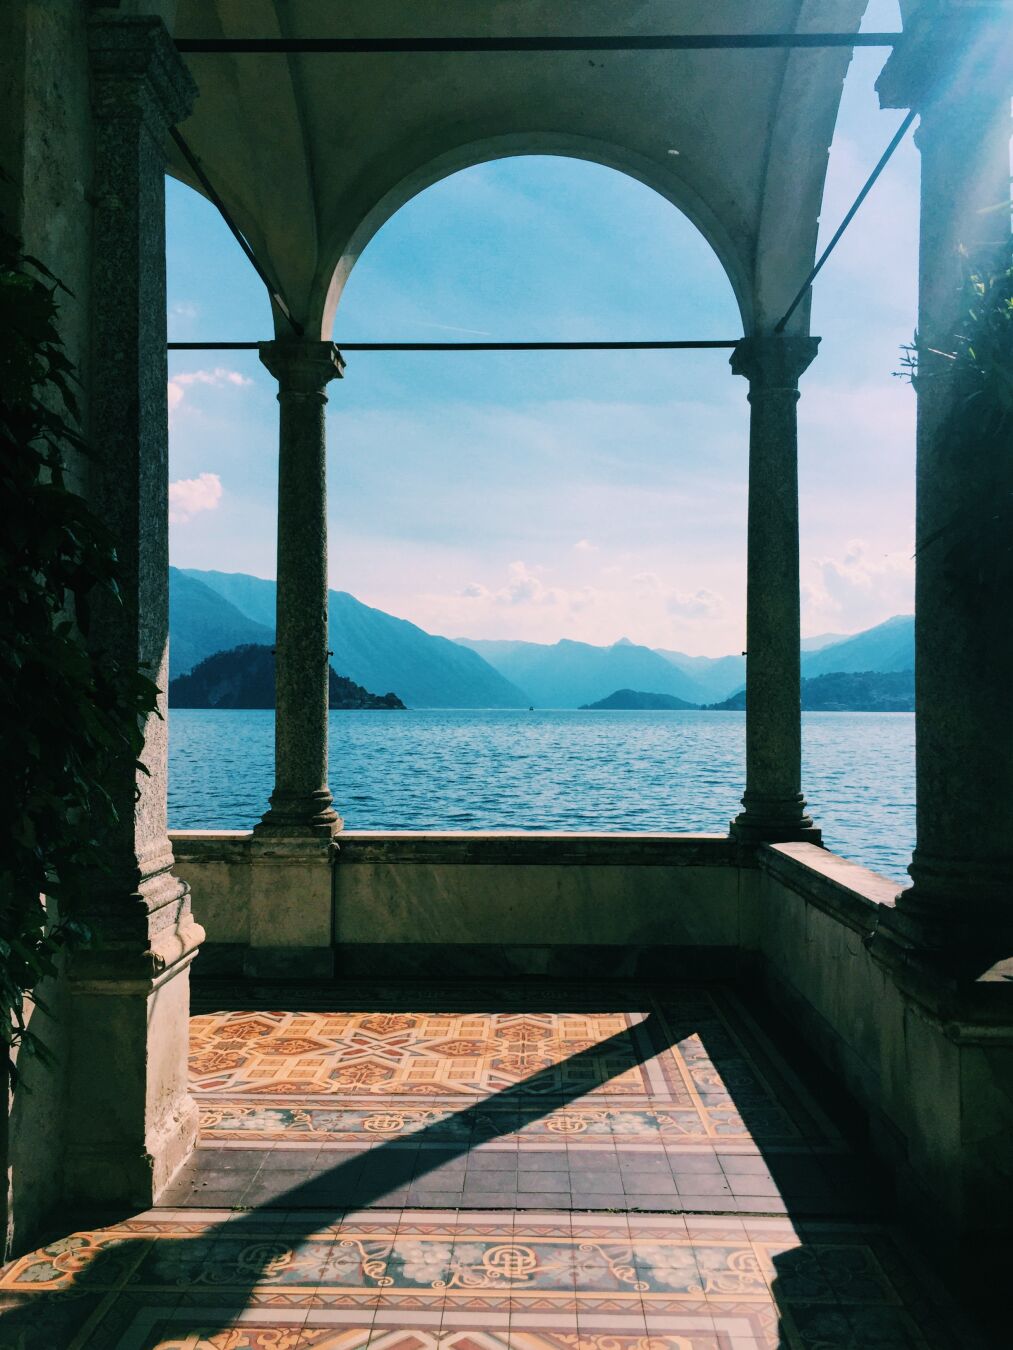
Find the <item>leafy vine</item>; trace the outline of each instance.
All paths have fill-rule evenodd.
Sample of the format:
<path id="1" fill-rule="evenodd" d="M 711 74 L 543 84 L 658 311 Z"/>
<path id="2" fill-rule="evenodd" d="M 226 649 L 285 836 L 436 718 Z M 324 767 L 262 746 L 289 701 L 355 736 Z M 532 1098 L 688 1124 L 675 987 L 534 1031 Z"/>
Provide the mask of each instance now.
<path id="1" fill-rule="evenodd" d="M 143 718 L 156 710 L 157 687 L 142 671 L 99 649 L 94 642 L 93 602 L 103 591 L 113 604 L 123 605 L 116 581 L 120 570 L 112 534 L 68 479 L 68 462 L 87 466 L 89 451 L 81 435 L 75 374 L 58 331 L 59 299 L 66 288 L 6 230 L 0 230 L 0 508 L 4 522 L 0 543 L 0 736 L 5 750 L 0 789 L 0 1034 L 14 1076 L 12 1049 L 49 1060 L 44 1041 L 29 1029 L 26 1000 L 45 1011 L 36 991 L 42 979 L 57 975 L 61 951 L 92 938 L 82 918 L 82 898 L 108 866 L 107 836 L 119 817 L 112 782 L 126 760 L 142 770 Z"/>

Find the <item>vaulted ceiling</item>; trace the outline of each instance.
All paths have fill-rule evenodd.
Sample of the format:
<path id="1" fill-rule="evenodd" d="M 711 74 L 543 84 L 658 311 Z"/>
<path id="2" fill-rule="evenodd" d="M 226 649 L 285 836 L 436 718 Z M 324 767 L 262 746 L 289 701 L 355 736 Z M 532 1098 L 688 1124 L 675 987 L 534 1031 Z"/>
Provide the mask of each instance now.
<path id="1" fill-rule="evenodd" d="M 201 93 L 181 131 L 295 316 L 310 331 L 328 337 L 343 283 L 370 236 L 410 197 L 447 174 L 488 159 L 527 153 L 572 155 L 616 167 L 654 188 L 688 215 L 708 239 L 728 271 L 748 331 L 769 327 L 786 307 L 813 262 L 827 157 L 850 53 L 849 48 L 742 50 L 388 54 L 190 54 L 186 58 Z M 537 36 L 857 30 L 866 0 L 765 0 L 716 7 L 711 0 L 632 0 L 620 6 L 609 0 L 421 0 L 179 0 L 169 19 L 176 37 Z M 186 162 L 174 151 L 170 171 L 200 190 Z M 793 323 L 803 329 L 808 319 L 802 306 Z"/>

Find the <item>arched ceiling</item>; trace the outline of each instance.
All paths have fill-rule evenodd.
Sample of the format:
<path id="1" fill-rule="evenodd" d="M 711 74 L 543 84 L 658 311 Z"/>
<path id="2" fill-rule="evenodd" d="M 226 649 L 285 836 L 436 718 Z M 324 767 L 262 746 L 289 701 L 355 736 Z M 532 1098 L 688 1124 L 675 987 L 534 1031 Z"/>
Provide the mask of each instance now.
<path id="1" fill-rule="evenodd" d="M 558 153 L 593 159 L 629 173 L 660 192 L 693 219 L 722 260 L 738 298 L 747 332 L 774 324 L 812 264 L 829 146 L 850 53 L 849 49 L 652 51 L 648 52 L 369 54 L 193 54 L 186 57 L 201 94 L 182 132 L 295 316 L 309 331 L 327 337 L 344 280 L 369 237 L 412 195 L 458 168 L 507 154 Z M 866 0 L 763 0 L 717 7 L 709 0 L 631 0 L 621 6 L 607 0 L 372 0 L 177 0 L 176 37 L 320 37 L 485 36 L 857 30 Z M 169 171 L 200 189 L 174 149 Z"/>

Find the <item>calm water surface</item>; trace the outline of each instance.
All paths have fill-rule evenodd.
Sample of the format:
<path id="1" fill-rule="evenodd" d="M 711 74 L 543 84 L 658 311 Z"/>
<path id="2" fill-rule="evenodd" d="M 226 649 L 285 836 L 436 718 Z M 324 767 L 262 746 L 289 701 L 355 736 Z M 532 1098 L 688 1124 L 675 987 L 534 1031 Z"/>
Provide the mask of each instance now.
<path id="1" fill-rule="evenodd" d="M 433 710 L 428 712 L 330 712 L 330 785 L 348 829 L 467 830 L 498 829 L 723 832 L 737 810 L 744 779 L 744 713 Z M 803 780 L 810 807 L 830 848 L 903 883 L 914 839 L 914 719 L 912 714 L 803 713 Z M 250 828 L 265 810 L 273 778 L 273 712 L 175 709 L 170 716 L 170 828 Z"/>

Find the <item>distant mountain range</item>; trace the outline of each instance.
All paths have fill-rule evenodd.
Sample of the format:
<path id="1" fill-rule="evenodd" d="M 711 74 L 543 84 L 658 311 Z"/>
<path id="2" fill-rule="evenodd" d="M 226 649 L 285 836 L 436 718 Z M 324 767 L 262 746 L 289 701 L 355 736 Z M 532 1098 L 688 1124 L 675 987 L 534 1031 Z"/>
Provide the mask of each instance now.
<path id="1" fill-rule="evenodd" d="M 914 711 L 914 677 L 912 669 L 898 672 L 833 672 L 802 679 L 801 708 L 805 711 Z M 723 702 L 712 706 L 712 710 L 740 711 L 746 708 L 745 690 L 741 690 Z"/>
<path id="2" fill-rule="evenodd" d="M 218 652 L 204 659 L 193 670 L 170 681 L 168 696 L 170 706 L 180 708 L 269 709 L 275 708 L 275 690 L 274 655 L 269 645 L 243 644 L 235 648 Z M 344 710 L 403 710 L 404 705 L 395 693 L 376 695 L 339 674 L 329 667 L 329 708 Z"/>
<path id="3" fill-rule="evenodd" d="M 531 700 L 476 654 L 443 637 L 431 635 L 412 624 L 360 603 L 346 592 L 328 592 L 329 636 L 333 666 L 349 679 L 367 689 L 394 690 L 408 707 L 527 707 Z M 248 575 L 170 568 L 170 677 L 186 673 L 207 656 L 246 643 L 273 644 L 276 583 Z"/>
<path id="4" fill-rule="evenodd" d="M 430 634 L 411 623 L 365 605 L 345 592 L 330 591 L 327 599 L 334 668 L 365 689 L 395 690 L 409 707 L 511 707 L 572 708 L 602 700 L 620 688 L 666 695 L 694 704 L 714 704 L 739 691 L 745 683 L 745 659 L 742 655 L 708 658 L 638 645 L 626 639 L 603 647 L 567 640 L 549 644 L 514 641 L 450 639 Z M 170 568 L 170 677 L 184 674 L 209 655 L 245 644 L 273 644 L 276 583 L 249 575 Z M 853 637 L 828 634 L 802 641 L 802 675 L 808 677 L 837 672 L 896 672 L 914 669 L 913 617 L 898 616 Z"/>
<path id="5" fill-rule="evenodd" d="M 507 679 L 527 693 L 532 704 L 539 707 L 572 708 L 595 701 L 620 688 L 637 689 L 672 695 L 692 703 L 707 702 L 710 695 L 707 687 L 657 652 L 624 639 L 606 648 L 564 639 L 552 645 L 516 641 L 461 640 L 461 644 L 481 656 Z M 720 692 L 727 693 L 735 684 L 734 677 Z"/>
<path id="6" fill-rule="evenodd" d="M 802 656 L 802 674 L 809 677 L 836 672 L 891 672 L 912 671 L 914 667 L 914 616 L 901 614 L 870 629 L 835 642 L 816 651 Z"/>
<path id="7" fill-rule="evenodd" d="M 259 622 L 247 612 L 243 612 L 204 582 L 201 573 L 186 573 L 171 567 L 169 571 L 169 623 L 170 631 L 169 670 L 170 680 L 188 672 L 208 656 L 244 644 L 272 644 L 274 636 L 273 611 L 269 624 Z"/>
<path id="8" fill-rule="evenodd" d="M 608 648 L 564 640 L 551 645 L 526 642 L 458 639 L 531 696 L 531 702 L 540 707 L 571 707 L 594 703 L 620 688 L 670 695 L 694 704 L 714 704 L 744 687 L 746 658 L 741 655 L 714 658 L 689 656 L 676 651 L 639 646 L 623 639 Z M 896 616 L 875 627 L 850 637 L 828 634 L 802 641 L 801 672 L 805 678 L 832 672 L 901 671 L 914 669 L 913 616 Z"/>

